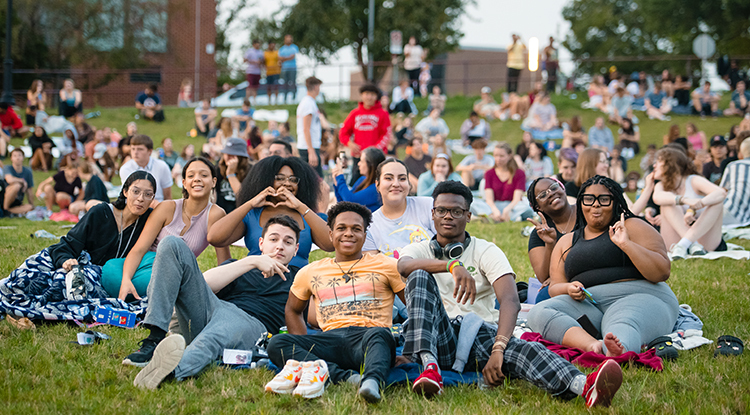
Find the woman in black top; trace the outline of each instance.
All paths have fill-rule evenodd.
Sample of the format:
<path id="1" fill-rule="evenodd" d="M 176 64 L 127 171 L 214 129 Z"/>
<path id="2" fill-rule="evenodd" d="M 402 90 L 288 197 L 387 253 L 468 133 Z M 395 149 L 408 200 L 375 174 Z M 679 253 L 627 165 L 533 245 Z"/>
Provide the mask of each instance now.
<path id="1" fill-rule="evenodd" d="M 614 356 L 630 351 L 639 352 L 641 347 L 659 336 L 671 333 L 677 318 L 679 306 L 675 295 L 665 283 L 670 273 L 670 263 L 664 243 L 657 232 L 645 221 L 635 216 L 628 208 L 620 185 L 608 178 L 597 175 L 583 183 L 576 205 L 576 230 L 563 236 L 555 246 L 551 256 L 549 293 L 553 297 L 533 308 L 529 315 L 529 325 L 546 339 L 567 346 Z M 597 340 L 597 334 L 584 330 L 578 321 L 582 315 L 586 316 L 595 330 L 603 334 L 603 341 Z"/>
<path id="2" fill-rule="evenodd" d="M 66 274 L 78 265 L 86 276 L 84 299 L 106 298 L 107 294 L 100 283 L 102 265 L 112 258 L 124 258 L 136 243 L 152 209 L 144 195 L 156 191 L 156 181 L 152 175 L 144 171 L 135 171 L 125 182 L 118 198 L 113 204 L 103 203 L 95 206 L 57 243 L 26 259 L 23 265 L 10 273 L 9 277 L 0 282 L 0 312 L 12 312 L 32 318 L 59 319 L 90 316 L 87 311 L 78 310 L 83 307 L 69 308 L 65 300 L 73 300 L 66 295 Z"/>
<path id="3" fill-rule="evenodd" d="M 565 192 L 565 186 L 554 177 L 539 178 L 531 183 L 527 192 L 527 196 L 532 209 L 540 215 L 539 222 L 529 219 L 535 227 L 530 236 L 528 247 L 529 260 L 536 277 L 542 284 L 542 288 L 536 298 L 537 303 L 546 299 L 550 298 L 548 293 L 550 260 L 553 249 L 558 240 L 564 235 L 572 231 L 575 225 L 576 219 L 575 205 L 568 204 Z"/>

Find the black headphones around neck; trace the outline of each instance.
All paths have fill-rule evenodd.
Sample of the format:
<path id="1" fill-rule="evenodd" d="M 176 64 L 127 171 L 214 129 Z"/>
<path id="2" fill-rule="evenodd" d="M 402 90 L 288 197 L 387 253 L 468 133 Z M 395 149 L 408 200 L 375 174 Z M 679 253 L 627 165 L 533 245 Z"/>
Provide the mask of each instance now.
<path id="1" fill-rule="evenodd" d="M 437 259 L 447 258 L 452 260 L 460 257 L 466 250 L 470 242 L 471 238 L 468 232 L 465 232 L 465 239 L 463 243 L 459 242 L 453 242 L 448 244 L 444 247 L 440 246 L 436 238 L 437 235 L 433 236 L 429 243 L 430 248 Z"/>

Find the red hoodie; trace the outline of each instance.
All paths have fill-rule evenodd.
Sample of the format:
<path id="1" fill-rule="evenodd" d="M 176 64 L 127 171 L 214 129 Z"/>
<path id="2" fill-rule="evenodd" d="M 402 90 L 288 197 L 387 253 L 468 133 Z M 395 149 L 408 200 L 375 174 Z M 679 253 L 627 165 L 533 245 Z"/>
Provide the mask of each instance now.
<path id="1" fill-rule="evenodd" d="M 352 136 L 355 143 L 359 145 L 362 150 L 373 146 L 380 149 L 385 152 L 388 143 L 390 139 L 391 129 L 390 121 L 388 113 L 382 107 L 380 102 L 376 102 L 370 109 L 365 109 L 363 103 L 360 102 L 358 108 L 351 111 L 347 117 L 341 130 L 339 135 L 341 143 L 346 146 L 348 145 Z M 352 154 L 352 157 L 359 157 L 361 154 Z"/>

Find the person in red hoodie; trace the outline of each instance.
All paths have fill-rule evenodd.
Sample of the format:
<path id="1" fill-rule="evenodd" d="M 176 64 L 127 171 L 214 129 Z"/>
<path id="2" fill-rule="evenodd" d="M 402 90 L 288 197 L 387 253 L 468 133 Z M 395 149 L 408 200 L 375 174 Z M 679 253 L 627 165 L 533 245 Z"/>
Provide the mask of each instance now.
<path id="1" fill-rule="evenodd" d="M 373 84 L 365 84 L 360 89 L 361 100 L 357 108 L 351 111 L 347 117 L 340 131 L 339 138 L 341 143 L 349 148 L 352 156 L 352 165 L 357 165 L 362 151 L 370 147 L 376 147 L 385 153 L 391 137 L 391 127 L 388 112 L 380 105 L 381 92 L 378 87 Z M 350 181 L 350 187 L 358 179 L 360 175 L 357 169 L 353 169 Z"/>
<path id="2" fill-rule="evenodd" d="M 6 103 L 0 103 L 0 123 L 2 128 L 0 128 L 0 156 L 5 158 L 7 151 L 7 147 L 10 143 L 11 138 L 16 137 L 20 137 L 29 131 L 28 127 L 24 126 L 22 122 L 11 106 Z"/>

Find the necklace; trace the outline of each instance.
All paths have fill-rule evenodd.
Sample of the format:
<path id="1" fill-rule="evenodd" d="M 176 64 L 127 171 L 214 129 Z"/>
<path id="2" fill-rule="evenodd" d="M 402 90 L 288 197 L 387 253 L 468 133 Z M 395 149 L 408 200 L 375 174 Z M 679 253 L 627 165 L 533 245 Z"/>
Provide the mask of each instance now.
<path id="1" fill-rule="evenodd" d="M 121 258 L 120 250 L 121 246 L 122 238 L 122 234 L 124 226 L 123 212 L 121 210 L 121 221 L 119 231 L 118 242 L 118 246 L 115 258 Z M 127 243 L 126 242 L 125 250 L 122 251 L 123 257 L 128 246 L 129 246 L 138 223 L 140 216 L 138 216 L 136 220 L 134 228 L 131 233 Z"/>
<path id="2" fill-rule="evenodd" d="M 353 276 L 352 269 L 361 261 L 364 256 L 364 253 L 349 269 L 346 273 L 344 271 L 340 264 L 334 259 L 334 261 L 340 269 L 342 273 L 342 276 L 345 282 L 346 283 L 347 283 L 351 280 Z"/>
<path id="3" fill-rule="evenodd" d="M 567 223 L 566 221 L 565 229 L 569 229 L 567 231 L 563 232 L 561 228 L 560 232 L 564 234 L 565 233 L 570 232 L 570 228 L 569 230 L 571 219 L 575 216 L 573 212 L 569 210 L 569 217 Z"/>

